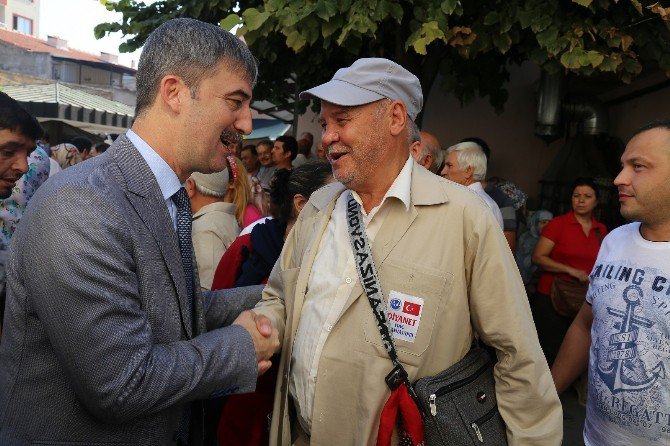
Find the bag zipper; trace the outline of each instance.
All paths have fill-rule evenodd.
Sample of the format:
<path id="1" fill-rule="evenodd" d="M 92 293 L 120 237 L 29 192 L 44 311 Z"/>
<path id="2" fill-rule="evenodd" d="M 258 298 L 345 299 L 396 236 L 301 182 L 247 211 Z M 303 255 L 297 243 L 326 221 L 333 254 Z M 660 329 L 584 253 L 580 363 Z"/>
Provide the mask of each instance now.
<path id="1" fill-rule="evenodd" d="M 471 425 L 479 441 L 482 443 L 484 442 L 483 437 L 479 428 L 479 426 L 485 423 L 493 417 L 497 411 L 497 407 L 494 407 L 478 419 L 474 421 Z"/>
<path id="2" fill-rule="evenodd" d="M 437 412 L 436 403 L 436 398 L 445 394 L 451 392 L 472 382 L 476 380 L 480 375 L 484 373 L 489 366 L 487 362 L 477 370 L 473 375 L 450 384 L 439 389 L 434 393 L 429 396 L 429 401 L 430 411 L 432 416 L 436 416 Z"/>

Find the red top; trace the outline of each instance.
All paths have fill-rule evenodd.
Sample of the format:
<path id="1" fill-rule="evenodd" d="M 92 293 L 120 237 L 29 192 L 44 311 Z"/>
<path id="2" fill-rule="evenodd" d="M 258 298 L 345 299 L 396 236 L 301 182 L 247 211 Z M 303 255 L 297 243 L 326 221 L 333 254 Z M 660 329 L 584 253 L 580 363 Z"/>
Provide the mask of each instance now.
<path id="1" fill-rule="evenodd" d="M 244 260 L 242 253 L 243 248 L 251 249 L 251 234 L 249 233 L 242 236 L 238 236 L 225 252 L 219 262 L 215 272 L 211 288 L 212 291 L 217 290 L 234 288 L 238 272 Z"/>
<path id="2" fill-rule="evenodd" d="M 601 243 L 607 232 L 606 226 L 602 223 L 593 218 L 591 227 L 588 237 L 584 234 L 581 224 L 577 221 L 573 211 L 552 219 L 543 230 L 541 235 L 554 242 L 554 246 L 549 256 L 552 260 L 584 271 L 589 274 L 594 266 Z M 565 280 L 574 280 L 570 275 L 561 273 L 542 272 L 537 287 L 537 291 L 542 294 L 549 295 L 553 281 L 555 276 Z"/>

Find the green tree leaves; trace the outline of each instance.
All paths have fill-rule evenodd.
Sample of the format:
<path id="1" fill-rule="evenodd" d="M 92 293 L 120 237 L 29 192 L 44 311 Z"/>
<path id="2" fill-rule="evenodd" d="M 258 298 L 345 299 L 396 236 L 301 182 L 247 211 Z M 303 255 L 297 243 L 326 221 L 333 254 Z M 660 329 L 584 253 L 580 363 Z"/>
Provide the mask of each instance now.
<path id="1" fill-rule="evenodd" d="M 109 10 L 123 13 L 120 22 L 99 24 L 95 29 L 97 39 L 115 31 L 134 36 L 120 49 L 130 51 L 142 45 L 149 33 L 164 21 L 174 17 L 187 16 L 217 24 L 242 36 L 260 61 L 260 76 L 255 93 L 255 97 L 281 103 L 291 103 L 295 98 L 295 91 L 327 80 L 336 70 L 360 57 L 381 56 L 397 60 L 420 78 L 426 98 L 438 73 L 442 73 L 443 87 L 463 101 L 479 96 L 487 96 L 496 109 L 500 110 L 506 98 L 505 87 L 509 65 L 529 60 L 550 72 L 562 70 L 580 76 L 605 76 L 629 83 L 645 66 L 656 67 L 670 73 L 670 9 L 651 0 L 508 0 L 501 2 L 482 0 L 239 0 L 160 0 L 148 5 L 135 0 L 101 0 L 102 5 Z M 289 89 L 284 82 L 290 76 L 296 83 Z"/>

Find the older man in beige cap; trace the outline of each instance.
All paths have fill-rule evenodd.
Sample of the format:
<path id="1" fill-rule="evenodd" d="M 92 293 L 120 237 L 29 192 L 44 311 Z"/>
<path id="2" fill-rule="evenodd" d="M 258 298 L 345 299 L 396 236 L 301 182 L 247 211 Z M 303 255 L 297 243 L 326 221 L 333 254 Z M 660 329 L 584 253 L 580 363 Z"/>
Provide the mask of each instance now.
<path id="1" fill-rule="evenodd" d="M 192 241 L 196 258 L 201 287 L 207 290 L 211 289 L 213 278 L 218 264 L 222 256 L 241 231 L 234 214 L 234 204 L 225 202 L 224 197 L 229 187 L 229 171 L 226 169 L 221 172 L 209 174 L 193 173 L 186 182 L 186 188 L 191 204 L 193 214 L 192 227 Z"/>
<path id="2" fill-rule="evenodd" d="M 397 358 L 409 375 L 409 382 L 436 374 L 455 364 L 469 352 L 475 332 L 496 351 L 499 360 L 495 368 L 496 396 L 510 445 L 559 445 L 562 437 L 562 411 L 549 371 L 539 345 L 521 278 L 501 231 L 487 206 L 467 189 L 439 177 L 418 165 L 409 154 L 410 125 L 422 108 L 422 91 L 418 78 L 399 65 L 384 58 L 359 59 L 351 66 L 339 70 L 331 81 L 301 93 L 301 97 L 321 100 L 322 141 L 337 181 L 313 193 L 291 232 L 255 311 L 270 318 L 283 343 L 271 431 L 271 444 L 373 445 L 383 437 L 393 444 L 399 443 L 395 421 L 379 423 L 384 413 L 398 401 L 403 412 L 403 427 L 421 425 L 420 417 L 405 418 L 404 404 L 413 404 L 402 394 L 396 401 L 388 397 L 407 384 L 384 380 L 394 368 L 376 321 L 380 313 L 392 322 L 384 338 L 395 345 Z M 409 432 L 413 445 L 423 441 Z M 372 268 L 371 258 L 379 274 L 369 274 Z"/>

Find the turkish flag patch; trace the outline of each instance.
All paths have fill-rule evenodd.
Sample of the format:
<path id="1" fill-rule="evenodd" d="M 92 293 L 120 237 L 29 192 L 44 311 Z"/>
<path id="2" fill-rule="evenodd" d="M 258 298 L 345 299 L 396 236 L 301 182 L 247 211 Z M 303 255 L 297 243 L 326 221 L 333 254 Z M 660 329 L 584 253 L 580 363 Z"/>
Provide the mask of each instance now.
<path id="1" fill-rule="evenodd" d="M 417 303 L 414 303 L 409 301 L 405 301 L 404 304 L 403 309 L 402 311 L 407 314 L 409 314 L 415 316 L 419 316 L 419 315 L 421 311 L 421 305 Z"/>

